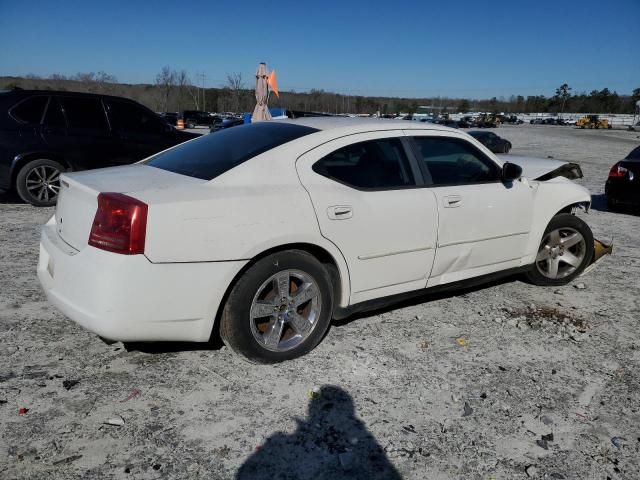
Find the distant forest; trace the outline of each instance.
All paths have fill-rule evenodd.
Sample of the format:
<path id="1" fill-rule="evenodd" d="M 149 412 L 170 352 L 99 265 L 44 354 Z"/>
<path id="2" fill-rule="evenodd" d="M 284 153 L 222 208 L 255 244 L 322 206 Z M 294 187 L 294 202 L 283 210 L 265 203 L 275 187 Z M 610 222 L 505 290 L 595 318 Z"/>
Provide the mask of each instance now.
<path id="1" fill-rule="evenodd" d="M 559 113 L 567 112 L 582 113 L 634 113 L 635 104 L 640 98 L 640 88 L 635 88 L 630 96 L 606 89 L 574 93 L 569 85 L 563 84 L 548 95 L 496 97 L 488 99 L 434 97 L 416 98 L 380 97 L 346 95 L 318 90 L 312 90 L 308 92 L 280 91 L 280 98 L 270 95 L 270 106 L 298 110 L 336 113 L 369 114 L 378 112 L 382 114 L 405 113 L 415 113 L 419 106 L 431 106 L 439 113 L 464 113 L 472 111 L 515 113 L 534 113 L 538 112 Z M 100 93 L 131 98 L 158 112 L 164 111 L 201 110 L 220 112 L 243 112 L 252 111 L 255 105 L 253 90 L 253 79 L 243 78 L 241 74 L 229 74 L 224 88 L 203 88 L 195 85 L 184 70 L 178 71 L 166 66 L 159 72 L 154 84 L 120 84 L 114 76 L 104 72 L 79 73 L 71 76 L 55 74 L 45 78 L 34 75 L 23 77 L 0 77 L 0 89 L 43 89 Z"/>

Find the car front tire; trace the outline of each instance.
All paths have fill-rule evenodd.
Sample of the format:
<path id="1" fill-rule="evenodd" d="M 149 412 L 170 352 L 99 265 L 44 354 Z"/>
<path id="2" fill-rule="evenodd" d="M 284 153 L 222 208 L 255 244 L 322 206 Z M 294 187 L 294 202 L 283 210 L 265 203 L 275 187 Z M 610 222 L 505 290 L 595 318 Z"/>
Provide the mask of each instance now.
<path id="1" fill-rule="evenodd" d="M 16 177 L 16 191 L 22 200 L 34 206 L 42 207 L 55 205 L 60 188 L 60 174 L 66 170 L 63 165 L 55 161 L 48 159 L 37 159 L 29 162 L 20 169 Z"/>
<path id="2" fill-rule="evenodd" d="M 331 278 L 326 268 L 312 254 L 299 250 L 289 250 L 272 254 L 257 261 L 246 270 L 233 287 L 224 307 L 220 321 L 220 336 L 228 347 L 255 363 L 276 363 L 300 357 L 313 349 L 323 338 L 329 326 L 333 310 L 333 292 Z"/>
<path id="3" fill-rule="evenodd" d="M 591 262 L 594 251 L 594 241 L 591 229 L 583 220 L 571 214 L 563 213 L 553 217 L 546 229 L 540 244 L 535 262 L 525 276 L 528 281 L 534 284 L 544 286 L 554 286 L 565 285 L 580 275 Z"/>

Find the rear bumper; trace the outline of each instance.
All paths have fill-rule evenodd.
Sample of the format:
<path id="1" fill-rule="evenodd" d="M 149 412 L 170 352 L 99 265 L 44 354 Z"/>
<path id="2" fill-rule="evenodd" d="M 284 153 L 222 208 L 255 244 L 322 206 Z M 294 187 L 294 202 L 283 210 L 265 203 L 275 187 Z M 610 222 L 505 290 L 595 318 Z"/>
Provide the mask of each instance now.
<path id="1" fill-rule="evenodd" d="M 217 311 L 226 289 L 240 269 L 245 265 L 246 261 L 153 264 L 143 255 L 128 256 L 110 253 L 88 246 L 78 251 L 67 245 L 57 234 L 54 222 L 50 221 L 43 229 L 40 247 L 40 256 L 37 271 L 39 279 L 49 301 L 69 318 L 89 330 L 110 340 L 129 341 L 207 341 L 210 336 Z"/>
<path id="2" fill-rule="evenodd" d="M 608 197 L 620 203 L 636 205 L 640 205 L 640 185 L 636 182 L 630 182 L 626 180 L 620 181 L 614 181 L 608 180 L 605 185 L 605 192 Z"/>

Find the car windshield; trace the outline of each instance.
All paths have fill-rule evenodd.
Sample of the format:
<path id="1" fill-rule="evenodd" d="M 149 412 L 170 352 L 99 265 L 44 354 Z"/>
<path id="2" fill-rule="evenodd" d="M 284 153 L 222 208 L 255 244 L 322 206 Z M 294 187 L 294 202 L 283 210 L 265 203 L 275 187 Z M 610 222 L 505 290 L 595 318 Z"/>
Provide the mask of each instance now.
<path id="1" fill-rule="evenodd" d="M 301 137 L 319 131 L 315 129 L 299 125 L 275 122 L 262 122 L 249 125 L 244 125 L 212 133 L 161 153 L 142 163 L 172 172 L 205 180 L 211 180 L 242 163 L 262 153 Z"/>

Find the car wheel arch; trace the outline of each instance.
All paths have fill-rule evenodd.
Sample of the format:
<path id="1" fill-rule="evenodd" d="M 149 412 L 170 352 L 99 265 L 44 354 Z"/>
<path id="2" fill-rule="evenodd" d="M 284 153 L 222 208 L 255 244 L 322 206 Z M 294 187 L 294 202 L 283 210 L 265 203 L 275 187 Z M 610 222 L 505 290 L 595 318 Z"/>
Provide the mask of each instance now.
<path id="1" fill-rule="evenodd" d="M 348 305 L 350 293 L 350 286 L 348 269 L 345 259 L 337 260 L 335 255 L 330 252 L 325 248 L 316 244 L 300 242 L 302 243 L 291 243 L 279 245 L 265 250 L 254 256 L 239 270 L 228 285 L 222 298 L 218 306 L 216 314 L 213 321 L 210 340 L 216 339 L 219 335 L 220 320 L 228 298 L 237 282 L 251 266 L 263 258 L 278 252 L 294 250 L 303 251 L 313 256 L 323 264 L 327 270 L 332 280 L 334 299 L 334 310 Z"/>
<path id="2" fill-rule="evenodd" d="M 34 160 L 45 159 L 55 161 L 66 167 L 67 169 L 72 170 L 73 168 L 68 161 L 67 161 L 60 155 L 44 151 L 35 151 L 37 152 L 32 152 L 21 154 L 15 157 L 12 163 L 10 173 L 11 171 L 11 183 L 12 187 L 15 187 L 16 178 L 21 169 L 28 163 Z"/>

